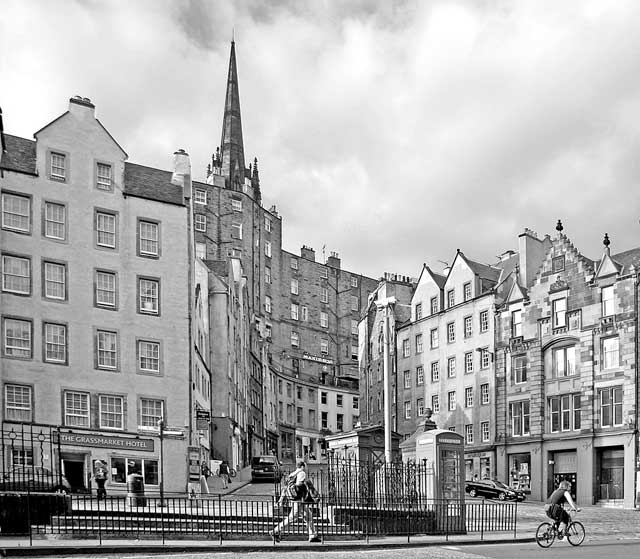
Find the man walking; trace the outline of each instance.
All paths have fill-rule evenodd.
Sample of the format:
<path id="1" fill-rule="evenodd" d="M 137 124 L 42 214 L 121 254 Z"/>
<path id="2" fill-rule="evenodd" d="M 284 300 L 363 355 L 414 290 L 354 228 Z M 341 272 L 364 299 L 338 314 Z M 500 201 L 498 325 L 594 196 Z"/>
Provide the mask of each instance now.
<path id="1" fill-rule="evenodd" d="M 94 466 L 94 478 L 96 482 L 97 486 L 97 500 L 106 499 L 107 495 L 106 491 L 105 486 L 107 479 L 107 470 L 105 465 L 101 460 L 96 460 Z"/>
<path id="2" fill-rule="evenodd" d="M 306 484 L 306 464 L 303 460 L 297 461 L 297 469 L 288 476 L 288 497 L 292 502 L 292 507 L 289 515 L 280 522 L 274 529 L 269 532 L 270 536 L 278 543 L 281 539 L 282 531 L 299 517 L 302 517 L 307 527 L 309 542 L 319 542 L 321 541 L 317 534 L 314 523 L 312 507 L 313 501 L 310 497 Z M 281 505 L 282 496 L 279 502 Z"/>

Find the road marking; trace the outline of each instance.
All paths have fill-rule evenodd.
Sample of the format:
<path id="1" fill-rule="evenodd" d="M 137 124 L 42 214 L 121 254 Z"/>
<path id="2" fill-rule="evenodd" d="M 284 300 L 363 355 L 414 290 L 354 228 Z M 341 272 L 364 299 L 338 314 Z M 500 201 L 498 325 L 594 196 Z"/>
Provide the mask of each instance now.
<path id="1" fill-rule="evenodd" d="M 442 549 L 445 549 L 459 551 L 461 550 L 461 548 L 456 546 L 441 546 Z"/>

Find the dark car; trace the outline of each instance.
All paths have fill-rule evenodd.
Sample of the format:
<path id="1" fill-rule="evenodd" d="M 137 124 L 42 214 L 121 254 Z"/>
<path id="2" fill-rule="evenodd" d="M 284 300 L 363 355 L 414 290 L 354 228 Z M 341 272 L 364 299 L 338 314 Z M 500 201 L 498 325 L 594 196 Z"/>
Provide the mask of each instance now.
<path id="1" fill-rule="evenodd" d="M 251 476 L 252 482 L 261 481 L 276 481 L 280 476 L 280 465 L 276 457 L 272 455 L 265 455 L 261 456 L 252 457 L 251 466 Z"/>
<path id="2" fill-rule="evenodd" d="M 466 481 L 465 486 L 465 491 L 472 497 L 480 496 L 492 499 L 523 501 L 525 500 L 525 493 L 520 490 L 514 489 L 497 480 L 483 479 L 485 480 Z"/>
<path id="3" fill-rule="evenodd" d="M 0 491 L 23 491 L 68 493 L 71 491 L 71 487 L 65 476 L 56 474 L 47 468 L 35 466 L 17 466 L 5 474 L 0 482 Z"/>

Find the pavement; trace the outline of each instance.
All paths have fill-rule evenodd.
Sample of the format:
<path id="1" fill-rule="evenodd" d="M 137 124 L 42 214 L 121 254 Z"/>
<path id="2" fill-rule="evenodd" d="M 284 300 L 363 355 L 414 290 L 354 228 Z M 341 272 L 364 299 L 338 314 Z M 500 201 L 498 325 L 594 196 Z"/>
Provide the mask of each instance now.
<path id="1" fill-rule="evenodd" d="M 0 555 L 7 557 L 37 557 L 67 555 L 110 554 L 126 552 L 156 554 L 215 551 L 236 553 L 309 551 L 313 550 L 340 551 L 398 549 L 405 547 L 416 547 L 450 545 L 463 546 L 467 545 L 533 542 L 537 526 L 546 519 L 542 503 L 529 501 L 518 505 L 518 520 L 516 530 L 507 532 L 475 532 L 463 535 L 408 536 L 394 536 L 352 540 L 330 540 L 315 544 L 304 541 L 284 539 L 275 545 L 267 536 L 247 536 L 240 539 L 202 540 L 167 540 L 163 543 L 157 540 L 109 539 L 104 541 L 72 539 L 34 539 L 30 543 L 29 538 L 0 538 Z M 588 541 L 635 540 L 640 541 L 640 511 L 586 506 L 574 517 L 585 525 Z M 239 474 L 227 494 L 231 494 L 250 483 Z"/>
<path id="2" fill-rule="evenodd" d="M 210 494 L 230 495 L 251 483 L 251 469 L 249 466 L 238 471 L 236 477 L 231 479 L 230 482 L 226 488 L 224 488 L 222 479 L 217 476 L 212 476 L 207 479 L 207 486 L 208 484 Z"/>

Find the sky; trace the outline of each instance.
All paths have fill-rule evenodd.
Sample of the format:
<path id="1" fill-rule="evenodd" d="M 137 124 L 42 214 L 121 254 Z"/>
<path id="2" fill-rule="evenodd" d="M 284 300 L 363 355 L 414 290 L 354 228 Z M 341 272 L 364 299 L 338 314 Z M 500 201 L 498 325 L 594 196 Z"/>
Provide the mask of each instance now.
<path id="1" fill-rule="evenodd" d="M 194 179 L 204 181 L 206 166 L 220 141 L 231 37 L 235 37 L 246 160 L 258 158 L 264 207 L 275 205 L 283 220 L 283 248 L 298 253 L 302 244 L 315 248 L 318 260 L 333 251 L 340 254 L 343 268 L 377 278 L 388 272 L 417 277 L 424 262 L 439 272 L 459 248 L 472 260 L 492 264 L 505 250 L 514 249 L 524 228 L 553 236 L 558 218 L 578 250 L 594 260 L 602 257 L 604 232 L 610 234 L 612 254 L 639 246 L 638 186 L 640 179 L 640 4 L 635 0 L 426 1 L 375 0 L 237 0 L 0 0 L 0 99 L 6 132 L 27 138 L 68 109 L 68 99 L 75 95 L 92 98 L 98 117 L 127 153 L 131 162 L 170 170 L 174 150 L 183 148 L 190 152 Z"/>

